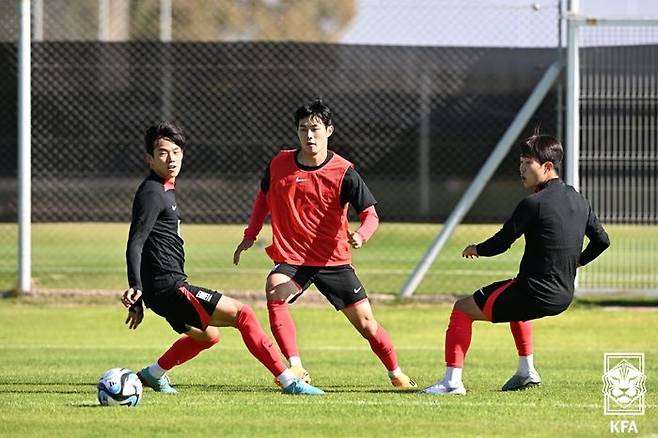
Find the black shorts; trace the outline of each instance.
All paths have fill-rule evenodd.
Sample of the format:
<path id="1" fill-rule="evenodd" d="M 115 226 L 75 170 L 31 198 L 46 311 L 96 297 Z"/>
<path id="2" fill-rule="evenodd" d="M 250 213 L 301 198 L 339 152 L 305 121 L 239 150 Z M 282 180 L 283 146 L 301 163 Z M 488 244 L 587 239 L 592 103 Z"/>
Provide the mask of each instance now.
<path id="1" fill-rule="evenodd" d="M 553 306 L 549 307 L 540 303 L 532 297 L 528 291 L 518 283 L 516 279 L 509 279 L 507 280 L 495 282 L 480 289 L 473 294 L 473 298 L 488 320 L 495 323 L 500 322 L 523 321 L 533 320 L 547 316 L 552 316 L 560 313 L 568 307 L 557 309 Z"/>
<path id="2" fill-rule="evenodd" d="M 275 265 L 269 275 L 276 273 L 281 273 L 291 278 L 292 281 L 297 284 L 300 290 L 289 302 L 292 303 L 312 284 L 316 286 L 319 292 L 333 305 L 336 310 L 341 310 L 348 306 L 354 304 L 367 298 L 365 289 L 356 275 L 355 271 L 351 265 L 345 265 L 325 267 L 320 267 L 300 266 L 280 263 Z"/>
<path id="3" fill-rule="evenodd" d="M 157 314 L 165 318 L 174 330 L 179 333 L 188 332 L 191 326 L 204 331 L 207 327 L 211 317 L 222 295 L 216 291 L 192 285 L 185 282 L 164 290 L 153 293 L 145 293 L 144 298 L 145 304 Z"/>

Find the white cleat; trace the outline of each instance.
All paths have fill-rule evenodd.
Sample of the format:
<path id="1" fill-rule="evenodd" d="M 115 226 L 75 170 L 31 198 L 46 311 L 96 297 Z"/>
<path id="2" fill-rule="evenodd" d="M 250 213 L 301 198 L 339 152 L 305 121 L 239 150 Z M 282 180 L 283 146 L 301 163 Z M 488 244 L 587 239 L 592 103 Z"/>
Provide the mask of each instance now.
<path id="1" fill-rule="evenodd" d="M 439 381 L 434 384 L 422 390 L 421 393 L 433 395 L 466 395 L 466 390 L 463 384 L 461 384 L 455 387 L 451 387 L 446 384 L 442 381 Z"/>

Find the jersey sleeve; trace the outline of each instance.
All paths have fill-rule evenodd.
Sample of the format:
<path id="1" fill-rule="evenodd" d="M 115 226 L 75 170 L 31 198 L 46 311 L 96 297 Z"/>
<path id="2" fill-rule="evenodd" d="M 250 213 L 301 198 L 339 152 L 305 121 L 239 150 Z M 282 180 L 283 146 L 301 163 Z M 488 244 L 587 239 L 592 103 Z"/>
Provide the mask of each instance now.
<path id="1" fill-rule="evenodd" d="M 270 184 L 270 167 L 271 161 L 267 166 L 264 173 L 263 177 L 261 180 L 260 187 L 261 191 L 263 194 L 267 194 Z"/>
<path id="2" fill-rule="evenodd" d="M 140 271 L 143 247 L 163 207 L 162 201 L 158 194 L 153 191 L 145 191 L 139 190 L 133 202 L 132 216 L 126 252 L 128 283 L 131 288 L 142 290 L 142 282 Z"/>
<path id="3" fill-rule="evenodd" d="M 596 215 L 592 210 L 588 202 L 589 210 L 588 220 L 585 231 L 585 235 L 588 237 L 589 241 L 586 247 L 580 255 L 579 264 L 582 266 L 586 265 L 597 257 L 610 246 L 609 236 L 600 223 Z"/>
<path id="4" fill-rule="evenodd" d="M 356 210 L 357 214 L 362 212 L 369 207 L 377 204 L 376 200 L 363 180 L 356 170 L 350 167 L 346 172 L 342 182 L 340 197 L 341 205 L 344 205 L 348 203 Z"/>
<path id="5" fill-rule="evenodd" d="M 356 231 L 362 238 L 364 242 L 367 242 L 377 229 L 379 223 L 379 219 L 376 210 L 374 206 L 370 206 L 364 210 L 359 214 L 361 225 Z"/>
<path id="6" fill-rule="evenodd" d="M 266 196 L 261 188 L 258 193 L 254 201 L 252 212 L 249 219 L 248 226 L 244 232 L 244 237 L 255 241 L 262 228 L 265 220 L 270 211 Z"/>
<path id="7" fill-rule="evenodd" d="M 531 197 L 525 197 L 517 206 L 511 217 L 507 220 L 503 226 L 495 235 L 476 246 L 478 255 L 485 256 L 494 256 L 505 252 L 531 225 L 536 220 L 538 213 L 538 202 Z"/>

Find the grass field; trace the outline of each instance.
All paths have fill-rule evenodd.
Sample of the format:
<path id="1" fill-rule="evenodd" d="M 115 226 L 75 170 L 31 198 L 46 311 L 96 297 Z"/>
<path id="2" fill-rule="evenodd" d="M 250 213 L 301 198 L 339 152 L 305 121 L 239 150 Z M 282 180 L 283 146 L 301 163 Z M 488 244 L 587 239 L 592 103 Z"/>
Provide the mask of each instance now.
<path id="1" fill-rule="evenodd" d="M 610 420 L 635 420 L 641 436 L 658 435 L 658 394 L 653 383 L 658 375 L 658 348 L 654 335 L 658 310 L 615 310 L 577 306 L 560 316 L 535 322 L 535 361 L 544 381 L 543 387 L 517 393 L 503 393 L 498 390 L 516 367 L 516 352 L 507 326 L 475 323 L 473 344 L 465 368 L 466 396 L 442 398 L 392 390 L 380 363 L 341 315 L 326 308 L 300 307 L 294 309 L 302 357 L 316 384 L 327 391 L 327 396 L 312 398 L 284 396 L 273 386 L 270 375 L 248 354 L 235 330 L 224 329 L 222 343 L 169 374 L 181 393 L 171 397 L 146 390 L 138 408 L 100 408 L 95 399 L 95 382 L 106 369 L 121 366 L 138 369 L 152 361 L 176 338 L 164 321 L 149 312 L 140 329 L 131 332 L 123 326 L 124 312 L 117 304 L 0 299 L 0 361 L 0 437 L 152 436 L 354 436 L 365 437 L 402 436 L 524 436 L 543 437 L 566 436 L 608 436 Z M 422 385 L 430 384 L 442 374 L 442 341 L 450 306 L 378 305 L 375 310 L 379 320 L 387 328 L 396 343 L 402 367 Z M 646 415 L 634 417 L 603 416 L 602 380 L 604 352 L 645 352 L 647 380 Z M 262 323 L 267 322 L 264 308 L 256 311 Z"/>
<path id="2" fill-rule="evenodd" d="M 126 284 L 124 255 L 128 224 L 63 223 L 65 224 L 33 224 L 33 277 L 36 288 L 122 290 Z M 242 237 L 243 225 L 183 225 L 182 232 L 186 245 L 186 268 L 192 282 L 222 290 L 261 290 L 271 262 L 262 249 L 269 243 L 270 230 L 264 229 L 256 246 L 244 254 L 241 266 L 237 269 L 231 262 L 234 249 Z M 363 249 L 354 252 L 354 263 L 368 291 L 372 293 L 397 293 L 440 230 L 440 225 L 383 223 L 375 236 Z M 481 258 L 477 261 L 461 259 L 460 254 L 466 244 L 484 240 L 498 230 L 499 225 L 460 225 L 418 290 L 418 294 L 465 294 L 493 281 L 515 276 L 523 247 L 522 238 L 505 254 L 491 258 Z M 589 288 L 658 288 L 658 226 L 630 226 L 615 225 L 607 227 L 612 241 L 612 247 L 592 264 L 581 271 L 581 286 Z M 16 284 L 16 225 L 0 224 L 0 238 L 4 244 L 0 257 L 0 291 L 13 289 Z"/>

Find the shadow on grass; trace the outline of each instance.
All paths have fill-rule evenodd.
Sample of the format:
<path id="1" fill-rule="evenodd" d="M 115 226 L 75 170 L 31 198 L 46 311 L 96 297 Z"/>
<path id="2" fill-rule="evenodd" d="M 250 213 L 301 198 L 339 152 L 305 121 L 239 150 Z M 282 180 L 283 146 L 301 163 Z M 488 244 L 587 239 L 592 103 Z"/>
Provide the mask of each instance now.
<path id="1" fill-rule="evenodd" d="M 0 381 L 0 394 L 78 394 L 96 390 L 96 382 L 92 383 L 51 382 L 53 381 L 46 382 L 32 381 L 28 382 L 14 381 L 7 382 L 5 381 Z"/>
<path id="2" fill-rule="evenodd" d="M 581 298 L 576 300 L 577 305 L 588 307 L 613 307 L 636 308 L 658 308 L 658 298 L 639 298 L 635 299 L 623 298 L 591 299 Z"/>
<path id="3" fill-rule="evenodd" d="M 121 407 L 119 406 L 105 406 L 101 405 L 97 402 L 93 403 L 94 402 L 84 402 L 82 403 L 75 404 L 71 405 L 74 407 L 81 408 L 106 408 Z"/>

